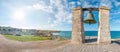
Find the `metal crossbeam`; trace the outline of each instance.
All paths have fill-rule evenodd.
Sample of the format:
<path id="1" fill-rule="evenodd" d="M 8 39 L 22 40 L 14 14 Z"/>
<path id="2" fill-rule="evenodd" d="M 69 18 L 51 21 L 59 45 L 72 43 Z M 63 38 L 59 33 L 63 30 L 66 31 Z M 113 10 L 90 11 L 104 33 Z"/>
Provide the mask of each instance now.
<path id="1" fill-rule="evenodd" d="M 98 8 L 83 8 L 83 11 L 87 11 L 91 10 L 94 11 L 98 11 L 100 9 Z"/>

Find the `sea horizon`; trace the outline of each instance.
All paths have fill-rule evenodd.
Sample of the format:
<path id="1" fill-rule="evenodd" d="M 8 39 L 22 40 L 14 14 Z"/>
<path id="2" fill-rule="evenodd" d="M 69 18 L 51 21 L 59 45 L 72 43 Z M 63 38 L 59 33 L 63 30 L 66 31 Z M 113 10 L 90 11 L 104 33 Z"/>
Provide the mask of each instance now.
<path id="1" fill-rule="evenodd" d="M 62 31 L 57 34 L 65 38 L 70 39 L 72 34 L 72 31 Z M 120 31 L 110 31 L 111 39 L 116 39 L 120 38 Z M 98 35 L 98 31 L 84 31 L 84 35 L 87 36 L 97 36 Z"/>

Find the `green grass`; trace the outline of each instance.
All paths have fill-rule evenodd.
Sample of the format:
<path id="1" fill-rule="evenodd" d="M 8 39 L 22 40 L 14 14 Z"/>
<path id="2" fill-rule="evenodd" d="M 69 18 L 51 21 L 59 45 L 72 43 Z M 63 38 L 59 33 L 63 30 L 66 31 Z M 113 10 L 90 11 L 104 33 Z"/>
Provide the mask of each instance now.
<path id="1" fill-rule="evenodd" d="M 8 35 L 3 35 L 7 38 L 13 40 L 22 41 L 20 42 L 32 41 L 38 41 L 47 40 L 51 40 L 51 37 L 46 37 L 34 36 L 26 35 L 20 36 Z"/>

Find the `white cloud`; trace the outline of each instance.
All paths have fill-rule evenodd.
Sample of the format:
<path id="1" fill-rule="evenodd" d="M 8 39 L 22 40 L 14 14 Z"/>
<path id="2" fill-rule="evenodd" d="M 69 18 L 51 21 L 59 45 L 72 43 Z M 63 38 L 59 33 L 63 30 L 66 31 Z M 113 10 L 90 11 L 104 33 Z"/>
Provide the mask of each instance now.
<path id="1" fill-rule="evenodd" d="M 52 16 L 50 20 L 49 18 L 48 21 L 52 27 L 53 26 L 62 25 L 62 23 L 64 23 L 71 24 L 72 20 L 72 16 L 71 12 L 67 11 L 70 10 L 77 5 L 74 4 L 77 3 L 73 1 L 68 3 L 68 1 L 66 0 L 50 0 L 50 4 L 48 5 L 45 4 L 49 2 L 45 2 L 41 0 L 40 1 L 40 2 L 34 4 L 30 7 L 29 5 L 28 8 L 31 8 L 36 10 L 40 10 L 50 13 L 54 14 L 55 20 L 51 20 L 53 19 Z M 99 7 L 98 3 L 97 5 L 95 5 L 89 4 L 91 3 L 84 0 L 79 0 L 81 1 L 77 2 L 78 5 L 82 5 L 84 7 Z M 99 1 L 100 3 L 100 7 L 102 5 L 106 6 L 110 6 L 111 4 L 112 3 L 108 0 L 101 0 Z M 53 10 L 55 9 L 58 11 Z"/>
<path id="2" fill-rule="evenodd" d="M 75 4 L 74 0 L 73 2 L 69 2 L 69 4 L 74 5 Z"/>
<path id="3" fill-rule="evenodd" d="M 71 9 L 75 7 L 76 7 L 74 0 L 73 2 L 69 2 L 68 5 L 69 3 L 69 8 Z"/>
<path id="4" fill-rule="evenodd" d="M 114 23 L 120 23 L 120 22 L 119 18 L 118 20 L 113 20 Z"/>
<path id="5" fill-rule="evenodd" d="M 111 15 L 120 14 L 120 11 L 116 11 L 116 12 L 111 13 Z"/>
<path id="6" fill-rule="evenodd" d="M 113 0 L 100 0 L 100 6 L 106 6 L 112 8 L 113 8 L 113 3 L 111 3 L 115 1 Z"/>
<path id="7" fill-rule="evenodd" d="M 41 0 L 40 2 L 36 3 L 31 6 L 26 7 L 29 9 L 40 10 L 53 14 L 54 18 L 53 17 L 49 17 L 48 20 L 49 25 L 45 25 L 44 27 L 54 27 L 62 25 L 63 23 L 67 23 L 65 24 L 69 23 L 70 25 L 72 16 L 71 13 L 67 10 L 69 10 L 68 5 L 68 1 L 66 0 L 50 0 L 50 4 L 48 5 L 45 4 L 49 2 L 44 2 Z M 55 9 L 58 11 L 53 10 Z M 74 4 L 73 2 L 72 4 Z M 53 21 L 53 19 L 54 19 L 54 20 Z"/>
<path id="8" fill-rule="evenodd" d="M 116 1 L 114 0 L 93 0 L 90 2 L 86 0 L 80 0 L 76 3 L 79 4 L 81 4 L 82 7 L 98 7 L 103 6 L 107 6 L 111 8 L 112 8 L 112 4 L 114 4 L 112 2 Z M 120 5 L 119 2 L 116 2 L 116 5 Z M 95 3 L 96 2 L 98 3 Z M 93 3 L 94 3 L 94 4 L 93 5 Z"/>
<path id="9" fill-rule="evenodd" d="M 113 1 L 116 7 L 120 6 L 120 2 L 119 2 L 116 0 Z"/>
<path id="10" fill-rule="evenodd" d="M 39 10 L 46 11 L 44 12 L 52 13 L 53 12 L 52 7 L 50 4 L 49 6 L 45 4 L 47 3 L 43 1 L 39 1 L 39 2 L 29 6 L 27 6 L 28 9 Z"/>
<path id="11" fill-rule="evenodd" d="M 85 1 L 82 3 L 82 7 L 86 8 L 91 7 L 99 7 L 99 5 L 98 4 L 94 5 L 87 1 Z"/>
<path id="12" fill-rule="evenodd" d="M 77 2 L 78 6 L 79 5 L 83 4 L 81 2 Z"/>
<path id="13" fill-rule="evenodd" d="M 68 6 L 68 2 L 65 0 L 63 2 L 59 0 L 55 0 L 57 1 L 52 1 L 51 5 L 54 4 L 58 10 L 57 14 L 56 12 L 55 14 L 55 16 L 54 14 L 56 21 L 55 19 L 52 25 L 52 26 L 55 25 L 53 26 L 57 25 L 61 25 L 63 22 L 66 23 L 68 22 L 63 19 L 66 19 L 70 13 L 65 9 L 69 9 Z M 64 4 L 66 5 L 63 5 Z"/>

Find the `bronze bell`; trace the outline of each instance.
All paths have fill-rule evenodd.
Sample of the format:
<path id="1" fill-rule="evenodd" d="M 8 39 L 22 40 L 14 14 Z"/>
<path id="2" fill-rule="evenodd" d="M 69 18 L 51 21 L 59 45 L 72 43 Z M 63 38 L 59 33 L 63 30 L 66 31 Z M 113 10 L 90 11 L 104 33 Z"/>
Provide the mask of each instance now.
<path id="1" fill-rule="evenodd" d="M 93 14 L 92 15 L 92 11 L 89 11 L 87 16 L 85 20 L 84 19 L 84 23 L 91 24 L 92 24 L 96 23 L 96 19 L 95 21 Z"/>

